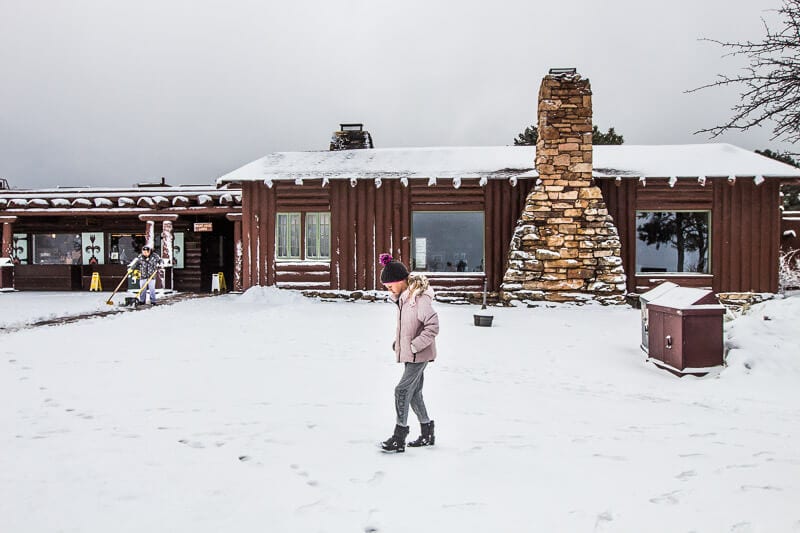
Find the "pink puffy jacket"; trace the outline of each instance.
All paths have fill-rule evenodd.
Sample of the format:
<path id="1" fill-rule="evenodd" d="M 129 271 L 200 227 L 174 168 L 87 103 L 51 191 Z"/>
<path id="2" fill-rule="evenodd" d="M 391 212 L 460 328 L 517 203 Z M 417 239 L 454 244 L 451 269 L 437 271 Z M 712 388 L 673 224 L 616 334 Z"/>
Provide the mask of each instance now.
<path id="1" fill-rule="evenodd" d="M 408 289 L 402 293 L 397 302 L 399 310 L 394 347 L 398 362 L 411 362 L 416 363 L 433 361 L 436 357 L 436 349 L 435 338 L 439 331 L 439 324 L 438 315 L 432 306 L 434 294 L 431 288 L 411 299 Z"/>

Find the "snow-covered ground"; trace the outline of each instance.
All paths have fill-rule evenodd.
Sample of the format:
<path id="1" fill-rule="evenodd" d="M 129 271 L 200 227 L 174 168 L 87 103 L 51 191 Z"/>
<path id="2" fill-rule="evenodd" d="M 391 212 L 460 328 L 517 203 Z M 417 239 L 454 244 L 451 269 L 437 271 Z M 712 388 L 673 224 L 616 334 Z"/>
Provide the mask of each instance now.
<path id="1" fill-rule="evenodd" d="M 0 329 L 24 327 L 37 322 L 59 318 L 75 316 L 114 309 L 106 303 L 112 293 L 83 292 L 2 292 L 0 296 Z"/>
<path id="2" fill-rule="evenodd" d="M 135 292 L 120 291 L 112 297 L 113 292 L 62 292 L 0 292 L 0 332 L 4 329 L 16 329 L 30 326 L 40 322 L 49 321 L 64 318 L 76 317 L 99 312 L 118 311 L 126 310 L 122 305 L 126 297 L 135 296 Z M 165 295 L 160 290 L 157 298 L 166 299 L 178 294 L 174 292 Z M 113 305 L 107 304 L 110 298 Z"/>
<path id="3" fill-rule="evenodd" d="M 493 309 L 494 327 L 472 327 L 473 307 L 440 305 L 439 359 L 426 370 L 425 397 L 437 428 L 437 446 L 384 456 L 375 445 L 393 430 L 393 388 L 401 372 L 390 351 L 396 309 L 388 303 L 330 303 L 306 299 L 291 292 L 255 288 L 245 294 L 186 301 L 143 311 L 0 334 L 0 532 L 342 532 L 631 531 L 764 532 L 800 531 L 800 296 L 768 302 L 726 326 L 732 364 L 716 377 L 679 379 L 646 363 L 639 349 L 639 311 L 627 308 L 575 307 Z M 17 299 L 43 315 L 57 305 L 28 292 Z M 6 312 L 6 295 L 0 295 L 0 309 Z"/>

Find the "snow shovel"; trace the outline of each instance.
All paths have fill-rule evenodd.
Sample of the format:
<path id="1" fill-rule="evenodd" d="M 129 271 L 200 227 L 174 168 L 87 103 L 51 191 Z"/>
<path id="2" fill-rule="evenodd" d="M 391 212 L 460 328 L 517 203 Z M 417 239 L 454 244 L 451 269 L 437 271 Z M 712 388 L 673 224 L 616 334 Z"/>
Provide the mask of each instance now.
<path id="1" fill-rule="evenodd" d="M 138 292 L 137 292 L 135 297 L 134 304 L 135 306 L 135 302 L 138 301 L 143 291 L 147 288 L 150 281 L 158 274 L 159 270 L 157 268 L 147 279 L 142 285 Z"/>
<path id="2" fill-rule="evenodd" d="M 133 270 L 129 269 L 128 269 L 126 274 L 122 279 L 106 302 L 107 305 L 114 305 L 113 301 L 112 300 L 115 295 L 123 284 L 128 278 Z"/>

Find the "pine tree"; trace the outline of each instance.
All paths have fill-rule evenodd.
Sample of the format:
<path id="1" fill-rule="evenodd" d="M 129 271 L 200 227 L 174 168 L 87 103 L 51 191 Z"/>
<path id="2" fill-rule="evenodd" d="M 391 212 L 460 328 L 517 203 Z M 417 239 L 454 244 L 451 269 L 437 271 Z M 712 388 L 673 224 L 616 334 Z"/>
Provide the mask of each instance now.
<path id="1" fill-rule="evenodd" d="M 533 125 L 526 128 L 523 133 L 518 134 L 517 138 L 513 140 L 515 146 L 522 146 L 535 145 L 538 141 L 538 127 Z"/>
<path id="2" fill-rule="evenodd" d="M 604 133 L 600 131 L 597 125 L 594 125 L 592 133 L 593 135 L 592 145 L 620 145 L 624 143 L 623 136 L 616 133 L 614 127 L 610 127 L 608 132 Z M 524 132 L 519 134 L 514 140 L 514 146 L 521 146 L 536 145 L 538 138 L 538 130 L 537 126 L 532 125 L 525 128 Z"/>
<path id="3" fill-rule="evenodd" d="M 610 127 L 606 133 L 600 131 L 597 125 L 594 125 L 592 132 L 592 145 L 620 145 L 624 143 L 624 139 L 623 136 L 616 133 L 614 127 Z"/>

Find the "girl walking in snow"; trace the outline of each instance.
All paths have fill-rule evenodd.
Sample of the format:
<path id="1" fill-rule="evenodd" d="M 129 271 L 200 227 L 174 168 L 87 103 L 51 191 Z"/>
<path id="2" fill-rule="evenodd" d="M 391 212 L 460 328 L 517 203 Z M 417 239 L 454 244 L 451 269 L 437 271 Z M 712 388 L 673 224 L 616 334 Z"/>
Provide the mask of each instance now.
<path id="1" fill-rule="evenodd" d="M 391 292 L 390 296 L 398 308 L 397 324 L 393 348 L 398 362 L 404 363 L 404 372 L 395 390 L 396 425 L 393 435 L 380 445 L 385 452 L 404 452 L 409 429 L 407 422 L 409 407 L 413 410 L 421 425 L 421 435 L 415 440 L 407 444 L 412 447 L 429 446 L 435 443 L 434 422 L 429 418 L 422 394 L 424 371 L 428 363 L 433 361 L 436 356 L 435 338 L 439 331 L 438 315 L 432 306 L 434 294 L 425 275 L 410 275 L 407 268 L 402 262 L 394 260 L 389 254 L 381 254 L 380 260 L 384 267 L 381 274 L 381 283 Z"/>

